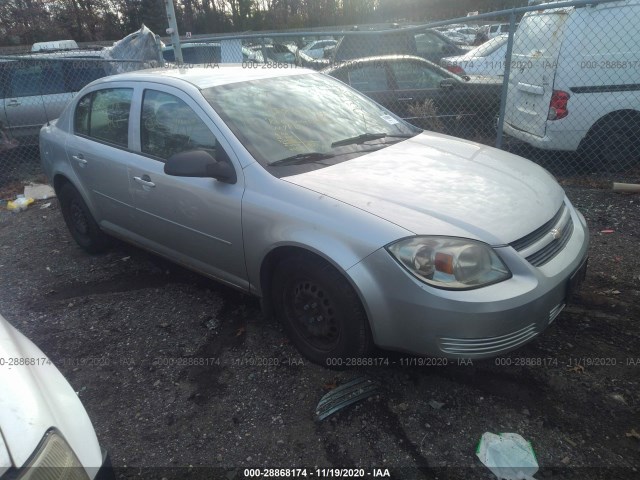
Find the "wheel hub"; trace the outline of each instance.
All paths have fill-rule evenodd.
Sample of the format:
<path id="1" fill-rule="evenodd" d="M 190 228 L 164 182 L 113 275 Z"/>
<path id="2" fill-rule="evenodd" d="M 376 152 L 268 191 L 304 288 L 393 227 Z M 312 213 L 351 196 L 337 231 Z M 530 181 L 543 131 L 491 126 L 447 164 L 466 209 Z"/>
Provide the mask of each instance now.
<path id="1" fill-rule="evenodd" d="M 327 293 L 322 287 L 311 281 L 301 281 L 296 284 L 294 288 L 293 303 L 293 314 L 303 336 L 308 341 L 317 347 L 321 347 L 325 348 L 337 342 L 339 335 L 339 331 L 332 302 Z"/>
<path id="2" fill-rule="evenodd" d="M 73 225 L 77 232 L 84 235 L 88 234 L 88 224 L 87 219 L 81 207 L 76 202 L 72 202 L 70 206 L 70 214 Z"/>

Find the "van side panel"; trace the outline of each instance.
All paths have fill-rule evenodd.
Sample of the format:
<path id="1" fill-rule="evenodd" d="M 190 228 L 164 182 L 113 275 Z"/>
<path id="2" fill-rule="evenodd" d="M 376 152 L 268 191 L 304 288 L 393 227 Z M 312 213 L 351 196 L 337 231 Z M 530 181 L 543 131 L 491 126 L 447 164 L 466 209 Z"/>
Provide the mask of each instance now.
<path id="1" fill-rule="evenodd" d="M 526 14 L 520 23 L 514 41 L 505 121 L 515 128 L 540 137 L 545 135 L 547 117 L 553 89 L 555 72 L 566 29 L 565 25 L 569 19 L 570 9 L 552 9 L 540 13 Z"/>
<path id="2" fill-rule="evenodd" d="M 573 15 L 559 61 L 554 85 L 555 89 L 569 92 L 571 96 L 569 102 L 569 116 L 563 122 L 562 130 L 569 130 L 569 134 L 579 133 L 583 138 L 594 123 L 607 114 L 614 111 L 635 109 L 640 112 L 640 27 L 640 2 L 617 2 L 613 4 L 601 4 L 597 6 L 577 9 Z M 549 122 L 548 128 L 553 128 L 555 122 Z"/>

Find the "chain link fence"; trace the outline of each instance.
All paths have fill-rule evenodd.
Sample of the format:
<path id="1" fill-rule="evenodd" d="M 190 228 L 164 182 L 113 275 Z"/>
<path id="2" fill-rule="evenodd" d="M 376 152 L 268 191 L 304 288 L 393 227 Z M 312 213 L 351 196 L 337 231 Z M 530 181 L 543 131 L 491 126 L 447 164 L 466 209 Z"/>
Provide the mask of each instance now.
<path id="1" fill-rule="evenodd" d="M 599 179 L 638 179 L 640 159 L 640 29 L 640 0 L 604 0 L 557 2 L 419 26 L 356 27 L 347 31 L 287 32 L 202 38 L 182 44 L 183 59 L 186 64 L 242 63 L 245 68 L 311 68 L 331 75 L 365 94 L 410 123 L 426 129 L 509 150 L 537 162 L 558 176 L 585 175 Z M 39 174 L 37 137 L 40 126 L 56 117 L 77 91 L 94 79 L 121 71 L 154 66 L 176 67 L 173 46 L 158 47 L 157 62 L 144 62 L 131 53 L 126 58 L 106 59 L 99 49 L 0 56 L 1 127 L 0 148 L 0 185 L 9 181 L 26 180 Z"/>

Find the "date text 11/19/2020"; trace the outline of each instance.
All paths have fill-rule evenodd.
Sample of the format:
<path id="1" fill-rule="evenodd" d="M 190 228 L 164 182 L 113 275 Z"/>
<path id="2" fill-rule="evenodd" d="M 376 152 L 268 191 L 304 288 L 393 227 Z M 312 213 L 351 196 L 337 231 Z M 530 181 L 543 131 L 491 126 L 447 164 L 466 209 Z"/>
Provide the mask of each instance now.
<path id="1" fill-rule="evenodd" d="M 368 477 L 379 478 L 391 478 L 391 472 L 385 468 L 373 468 L 369 469 L 357 468 L 246 468 L 243 472 L 243 478 L 307 478 L 311 477 L 324 478 L 364 478 Z"/>
<path id="2" fill-rule="evenodd" d="M 331 357 L 326 359 L 325 363 L 327 366 L 348 367 L 354 367 L 389 366 L 412 367 L 439 367 L 452 365 L 463 366 L 473 366 L 472 360 L 463 358 L 452 360 L 452 359 L 436 357 L 402 357 L 398 358 L 378 357 L 363 357 L 347 358 Z"/>

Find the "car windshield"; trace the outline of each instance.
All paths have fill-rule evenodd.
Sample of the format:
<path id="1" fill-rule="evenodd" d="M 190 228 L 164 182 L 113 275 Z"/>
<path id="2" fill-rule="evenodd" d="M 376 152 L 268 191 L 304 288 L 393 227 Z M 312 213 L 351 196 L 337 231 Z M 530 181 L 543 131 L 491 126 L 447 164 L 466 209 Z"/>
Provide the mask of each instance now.
<path id="1" fill-rule="evenodd" d="M 203 95 L 256 160 L 266 167 L 276 169 L 287 165 L 309 163 L 325 166 L 343 161 L 418 134 L 421 130 L 411 126 L 371 100 L 332 78 L 319 73 L 292 75 L 234 83 L 203 89 Z"/>

